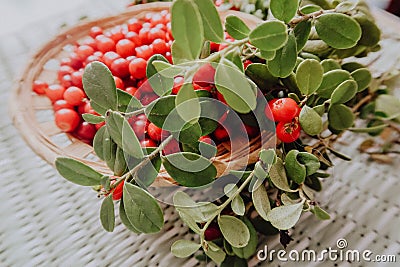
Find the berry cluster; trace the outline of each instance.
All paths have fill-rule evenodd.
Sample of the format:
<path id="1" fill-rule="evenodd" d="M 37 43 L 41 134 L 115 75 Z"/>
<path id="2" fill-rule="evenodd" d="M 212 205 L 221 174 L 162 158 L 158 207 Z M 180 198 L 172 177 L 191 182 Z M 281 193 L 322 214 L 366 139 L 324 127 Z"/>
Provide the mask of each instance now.
<path id="1" fill-rule="evenodd" d="M 289 98 L 276 98 L 269 101 L 268 105 L 265 109 L 265 115 L 271 120 L 277 122 L 276 129 L 276 134 L 279 140 L 286 143 L 290 143 L 296 141 L 300 137 L 300 133 L 301 129 L 298 118 L 300 113 L 301 109 L 298 105 L 293 99 Z"/>

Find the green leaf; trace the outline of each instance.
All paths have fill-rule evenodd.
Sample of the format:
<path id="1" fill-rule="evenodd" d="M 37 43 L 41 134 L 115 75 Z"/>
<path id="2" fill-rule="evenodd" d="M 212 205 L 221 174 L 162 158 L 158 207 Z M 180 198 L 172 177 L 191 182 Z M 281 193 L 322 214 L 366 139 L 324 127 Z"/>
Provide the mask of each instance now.
<path id="1" fill-rule="evenodd" d="M 360 92 L 368 88 L 372 80 L 372 76 L 370 71 L 366 68 L 361 68 L 352 72 L 351 75 L 356 82 L 357 82 L 358 88 L 358 92 Z"/>
<path id="2" fill-rule="evenodd" d="M 258 63 L 254 63 L 247 66 L 245 73 L 261 90 L 267 90 L 277 83 L 278 83 L 279 79 L 271 74 L 266 64 Z"/>
<path id="3" fill-rule="evenodd" d="M 351 79 L 350 73 L 344 70 L 331 70 L 333 71 L 329 71 L 323 75 L 323 79 L 321 84 L 317 90 L 317 94 L 322 97 L 327 99 L 331 97 L 331 95 L 336 88 L 338 86 L 343 82 L 347 80 Z"/>
<path id="4" fill-rule="evenodd" d="M 128 220 L 138 231 L 145 233 L 155 233 L 160 231 L 164 224 L 164 220 L 163 215 L 161 208 L 153 196 L 146 191 L 141 188 L 136 186 L 129 183 L 125 183 L 123 190 L 123 196 L 124 206 Z"/>
<path id="5" fill-rule="evenodd" d="M 239 194 L 232 200 L 231 205 L 232 211 L 236 214 L 240 216 L 243 216 L 245 212 L 245 205 L 243 200 Z M 224 192 L 227 197 L 232 197 L 238 189 L 238 187 L 234 184 L 227 184 L 224 188 Z"/>
<path id="6" fill-rule="evenodd" d="M 209 202 L 203 202 L 197 203 L 188 195 L 182 191 L 177 191 L 173 197 L 173 202 L 175 207 L 179 212 L 184 213 L 192 218 L 196 222 L 201 223 L 206 222 L 211 219 L 212 219 L 219 207 L 214 204 Z"/>
<path id="7" fill-rule="evenodd" d="M 318 218 L 322 220 L 328 220 L 330 219 L 330 215 L 324 210 L 318 206 L 315 206 L 313 210 L 312 211 L 315 215 Z"/>
<path id="8" fill-rule="evenodd" d="M 158 154 L 157 156 L 153 158 L 150 162 L 146 164 L 141 168 L 140 168 L 135 176 L 136 176 L 135 181 L 142 186 L 147 187 L 151 185 L 154 182 L 158 175 L 162 164 L 160 155 Z M 148 153 L 152 153 L 155 148 L 148 148 Z"/>
<path id="9" fill-rule="evenodd" d="M 374 133 L 378 131 L 380 131 L 384 129 L 389 125 L 385 124 L 381 124 L 383 125 L 379 125 L 366 128 L 351 128 L 347 129 L 349 130 L 356 133 Z"/>
<path id="10" fill-rule="evenodd" d="M 234 257 L 230 256 L 228 258 L 227 256 L 220 266 L 221 267 L 248 267 L 248 264 L 246 260 L 238 257 Z"/>
<path id="11" fill-rule="evenodd" d="M 284 78 L 289 76 L 293 71 L 296 65 L 297 60 L 297 56 L 296 39 L 292 33 L 288 38 L 287 42 L 281 49 L 277 50 L 274 59 L 270 60 L 267 65 L 269 70 L 274 77 L 279 77 Z"/>
<path id="12" fill-rule="evenodd" d="M 220 17 L 216 8 L 212 0 L 203 0 L 201 1 L 193 1 L 197 6 L 201 16 L 205 39 L 214 42 L 219 43 L 224 40 L 224 33 L 223 28 Z"/>
<path id="13" fill-rule="evenodd" d="M 302 109 L 299 116 L 299 121 L 302 129 L 308 134 L 312 136 L 320 134 L 323 129 L 323 125 L 321 116 L 312 108 L 309 107 L 305 105 Z"/>
<path id="14" fill-rule="evenodd" d="M 311 175 L 315 173 L 319 170 L 320 166 L 320 163 L 318 159 L 315 155 L 305 152 L 300 152 L 299 154 L 298 152 L 297 158 L 298 162 L 302 164 L 306 167 L 306 174 L 307 176 Z"/>
<path id="15" fill-rule="evenodd" d="M 172 178 L 176 181 L 183 186 L 192 187 L 197 187 L 206 185 L 214 181 L 215 176 L 216 178 L 217 171 L 215 167 L 209 160 L 202 156 L 193 153 L 187 152 L 177 153 L 168 155 L 163 158 L 163 165 Z"/>
<path id="16" fill-rule="evenodd" d="M 119 216 L 122 223 L 126 228 L 134 233 L 138 234 L 141 232 L 135 228 L 130 222 L 127 216 L 124 207 L 122 199 L 120 202 L 119 211 Z"/>
<path id="17" fill-rule="evenodd" d="M 82 118 L 87 122 L 92 124 L 96 124 L 100 123 L 104 121 L 104 117 L 103 116 L 99 116 L 88 113 L 84 113 L 86 114 L 82 114 Z"/>
<path id="18" fill-rule="evenodd" d="M 115 156 L 110 162 L 107 162 L 108 165 L 114 173 L 114 175 L 119 176 L 123 175 L 127 167 L 127 162 L 125 158 L 124 150 L 122 148 L 118 147 L 116 147 Z"/>
<path id="19" fill-rule="evenodd" d="M 342 49 L 350 48 L 356 45 L 360 39 L 362 33 L 360 25 L 354 19 L 349 16 L 343 14 L 335 13 L 328 14 L 324 14 L 318 17 L 316 21 L 315 27 L 318 34 L 321 39 L 333 48 Z"/>
<path id="20" fill-rule="evenodd" d="M 237 218 L 232 216 L 227 215 L 223 215 L 218 218 L 218 223 L 221 231 L 224 237 L 227 241 L 230 244 L 234 247 L 239 248 L 245 247 L 248 243 L 250 239 L 250 233 L 249 229 L 244 222 Z"/>
<path id="21" fill-rule="evenodd" d="M 376 100 L 376 104 L 375 111 L 384 113 L 387 117 L 387 119 L 395 119 L 399 120 L 400 118 L 400 101 L 399 99 L 395 97 L 390 95 L 382 94 L 381 96 L 380 94 Z"/>
<path id="22" fill-rule="evenodd" d="M 64 178 L 73 183 L 84 186 L 91 186 L 100 185 L 100 181 L 103 175 L 96 171 L 90 167 L 78 161 L 71 158 L 58 157 L 55 162 L 56 169 Z"/>
<path id="23" fill-rule="evenodd" d="M 311 21 L 302 21 L 296 25 L 293 31 L 296 38 L 297 47 L 297 51 L 300 52 L 305 45 L 309 37 L 311 30 L 312 26 Z"/>
<path id="24" fill-rule="evenodd" d="M 121 90 L 122 89 L 117 89 L 118 101 L 118 110 L 122 112 L 129 112 L 138 110 L 143 108 L 143 107 L 139 100 L 135 97 L 131 95 L 125 91 Z"/>
<path id="25" fill-rule="evenodd" d="M 176 76 L 181 75 L 184 70 L 185 69 L 180 66 L 172 65 L 168 62 L 157 60 L 156 60 L 152 62 L 152 64 L 161 75 L 166 77 L 173 78 Z"/>
<path id="26" fill-rule="evenodd" d="M 260 50 L 260 54 L 259 57 L 264 59 L 267 60 L 271 60 L 275 57 L 276 53 L 276 50 L 268 51 L 266 51 Z"/>
<path id="27" fill-rule="evenodd" d="M 298 190 L 292 190 L 289 185 L 288 182 L 284 166 L 282 160 L 278 157 L 277 160 L 275 164 L 271 166 L 270 173 L 270 178 L 273 184 L 278 188 L 284 191 L 289 192 L 295 192 Z"/>
<path id="28" fill-rule="evenodd" d="M 175 107 L 175 102 L 176 96 L 171 95 L 169 96 L 161 97 L 146 107 L 145 112 L 148 119 L 158 127 L 171 132 L 177 132 L 183 130 L 185 125 L 190 126 L 190 124 L 187 124 L 179 115 Z"/>
<path id="29" fill-rule="evenodd" d="M 259 154 L 259 157 L 262 162 L 266 165 L 269 166 L 275 163 L 276 163 L 277 157 L 276 158 L 276 153 L 274 149 L 262 149 Z"/>
<path id="30" fill-rule="evenodd" d="M 249 230 L 250 234 L 250 238 L 248 244 L 244 247 L 240 248 L 232 247 L 233 252 L 239 257 L 243 259 L 247 259 L 254 255 L 255 251 L 256 252 L 258 241 L 257 231 L 256 230 L 250 221 L 250 220 L 245 217 L 242 217 L 243 222 L 244 222 Z"/>
<path id="31" fill-rule="evenodd" d="M 192 83 L 183 84 L 176 97 L 175 101 L 176 109 L 181 118 L 185 121 L 189 123 L 193 124 L 197 122 L 199 118 L 201 113 L 201 109 L 198 97 L 194 90 Z"/>
<path id="32" fill-rule="evenodd" d="M 223 262 L 226 256 L 226 254 L 222 249 L 216 250 L 218 251 L 214 251 L 211 249 L 207 249 L 209 250 L 205 250 L 206 255 L 214 261 L 215 263 L 220 264 Z"/>
<path id="33" fill-rule="evenodd" d="M 110 135 L 114 142 L 128 154 L 137 158 L 143 158 L 143 152 L 141 146 L 137 137 L 127 120 L 119 113 L 114 111 L 108 111 L 106 115 L 106 123 L 107 129 Z"/>
<path id="34" fill-rule="evenodd" d="M 285 161 L 285 167 L 288 177 L 292 180 L 298 184 L 302 184 L 304 181 L 306 177 L 306 169 L 304 165 L 300 163 L 297 159 L 297 155 L 299 154 L 299 151 L 295 150 L 291 150 L 286 156 Z"/>
<path id="35" fill-rule="evenodd" d="M 179 258 L 183 258 L 188 257 L 196 252 L 201 246 L 201 245 L 192 241 L 186 240 L 178 240 L 174 242 L 171 247 L 171 251 L 173 255 Z"/>
<path id="36" fill-rule="evenodd" d="M 337 130 L 344 130 L 352 126 L 354 121 L 354 115 L 351 109 L 348 107 L 342 104 L 336 104 L 329 107 L 328 115 L 329 125 L 333 128 Z"/>
<path id="37" fill-rule="evenodd" d="M 172 135 L 180 142 L 184 144 L 193 144 L 191 145 L 198 143 L 199 138 L 202 136 L 202 131 L 201 127 L 199 123 L 196 123 L 192 124 L 188 123 L 182 127 L 183 129 L 179 132 L 172 132 Z"/>
<path id="38" fill-rule="evenodd" d="M 93 147 L 96 154 L 100 159 L 106 161 L 110 159 L 112 150 L 112 145 L 113 141 L 111 139 L 106 126 L 102 126 L 96 133 L 96 134 L 93 141 Z"/>
<path id="39" fill-rule="evenodd" d="M 261 162 L 259 161 L 258 163 L 257 161 L 254 167 L 254 174 L 256 178 L 262 181 L 263 180 L 267 177 L 268 174 L 266 170 L 264 170 L 264 169 Z"/>
<path id="40" fill-rule="evenodd" d="M 215 78 L 215 82 L 217 89 L 224 97 L 229 106 L 236 111 L 242 113 L 247 113 L 255 109 L 257 104 L 256 99 L 256 93 L 243 73 L 240 72 L 235 66 L 231 67 L 227 60 L 222 60 L 220 64 L 218 64 L 216 71 Z"/>
<path id="41" fill-rule="evenodd" d="M 107 109 L 101 106 L 92 100 L 90 100 L 91 107 L 98 113 L 102 115 L 106 115 L 105 114 L 107 110 Z"/>
<path id="42" fill-rule="evenodd" d="M 172 47 L 172 54 L 175 65 L 185 60 L 193 60 L 199 58 L 203 46 L 204 38 L 204 32 L 202 18 L 198 8 L 194 1 L 190 0 L 178 0 L 173 2 L 171 9 L 171 24 L 172 34 L 175 40 Z"/>
<path id="43" fill-rule="evenodd" d="M 297 68 L 296 75 L 296 81 L 299 88 L 303 95 L 308 95 L 314 93 L 322 83 L 323 76 L 324 72 L 323 68 L 320 63 L 316 60 L 312 59 L 307 59 L 301 62 Z"/>
<path id="44" fill-rule="evenodd" d="M 201 232 L 201 230 L 195 221 L 191 216 L 184 212 L 180 212 L 179 210 L 179 215 L 183 222 L 193 231 L 198 234 L 202 233 Z"/>
<path id="45" fill-rule="evenodd" d="M 117 109 L 118 101 L 117 93 L 115 84 L 114 79 L 110 71 L 105 64 L 96 61 L 88 64 L 85 69 L 82 79 L 84 89 L 88 97 L 102 107 L 102 108 L 115 110 Z"/>
<path id="46" fill-rule="evenodd" d="M 109 232 L 113 232 L 115 225 L 115 221 L 114 204 L 112 199 L 112 195 L 111 194 L 103 200 L 100 210 L 100 220 L 102 225 L 105 230 Z"/>
<path id="47" fill-rule="evenodd" d="M 321 7 L 317 5 L 309 4 L 310 5 L 306 5 L 300 8 L 301 13 L 306 14 L 308 14 L 316 12 L 321 10 L 322 9 Z"/>
<path id="48" fill-rule="evenodd" d="M 341 67 L 339 63 L 336 60 L 332 59 L 326 59 L 322 61 L 321 60 L 321 64 L 323 68 L 324 72 L 325 73 L 332 70 L 341 69 Z"/>
<path id="49" fill-rule="evenodd" d="M 369 17 L 361 12 L 357 12 L 353 17 L 359 24 L 361 26 L 362 34 L 360 39 L 358 42 L 359 45 L 367 46 L 372 47 L 378 44 L 380 40 L 381 35 L 381 31 L 374 21 L 373 22 L 373 17 Z"/>
<path id="50" fill-rule="evenodd" d="M 271 0 L 270 3 L 270 9 L 273 15 L 276 19 L 284 21 L 285 23 L 289 23 L 292 18 L 296 15 L 299 3 L 299 1 L 297 0 Z"/>
<path id="51" fill-rule="evenodd" d="M 280 206 L 273 209 L 272 209 L 268 215 L 268 218 L 272 225 L 277 228 L 281 230 L 287 230 L 293 227 L 297 222 L 298 221 L 303 210 L 304 200 L 301 202 L 296 204 L 290 205 Z"/>
<path id="52" fill-rule="evenodd" d="M 154 91 L 158 96 L 162 96 L 170 92 L 171 92 L 174 82 L 173 78 L 162 75 L 158 72 L 156 68 L 153 64 L 154 61 L 159 61 L 157 62 L 164 61 L 165 63 L 169 63 L 169 61 L 163 56 L 158 54 L 154 54 L 147 62 L 146 75 L 148 79 L 148 81 Z"/>
<path id="53" fill-rule="evenodd" d="M 266 189 L 264 185 L 259 185 L 252 193 L 252 198 L 254 206 L 258 214 L 265 220 L 267 220 L 267 215 L 271 209 L 269 198 Z"/>
<path id="54" fill-rule="evenodd" d="M 284 46 L 287 41 L 288 37 L 287 27 L 284 23 L 277 21 L 269 21 L 261 24 L 251 31 L 249 36 L 250 40 L 250 43 L 261 50 L 266 51 L 271 51 L 279 49 Z"/>
<path id="55" fill-rule="evenodd" d="M 244 68 L 241 56 L 241 52 L 239 48 L 237 48 L 233 50 L 225 55 L 225 59 L 226 59 L 230 61 L 236 66 L 237 66 L 240 71 L 243 72 L 244 72 Z"/>
<path id="56" fill-rule="evenodd" d="M 228 34 L 237 40 L 241 40 L 246 38 L 250 35 L 250 30 L 248 26 L 238 17 L 233 15 L 228 15 L 226 18 L 225 24 L 225 28 Z"/>
<path id="57" fill-rule="evenodd" d="M 331 104 L 339 104 L 348 102 L 350 100 L 356 95 L 358 87 L 357 83 L 353 80 L 347 80 L 339 85 L 334 91 L 332 94 L 331 99 Z"/>

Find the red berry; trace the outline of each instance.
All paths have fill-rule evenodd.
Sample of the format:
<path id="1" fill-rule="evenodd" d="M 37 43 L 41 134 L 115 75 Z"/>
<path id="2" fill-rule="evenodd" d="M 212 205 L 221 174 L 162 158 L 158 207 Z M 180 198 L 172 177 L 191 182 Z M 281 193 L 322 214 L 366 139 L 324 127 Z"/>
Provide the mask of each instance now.
<path id="1" fill-rule="evenodd" d="M 71 74 L 71 79 L 72 85 L 77 86 L 75 87 L 83 88 L 82 80 L 83 72 L 84 71 L 76 71 Z"/>
<path id="2" fill-rule="evenodd" d="M 54 85 L 51 85 L 46 88 L 45 89 L 45 93 L 48 98 L 53 102 L 57 101 L 58 100 L 63 99 L 63 95 L 65 91 L 65 89 L 62 85 L 56 84 L 52 84 Z"/>
<path id="3" fill-rule="evenodd" d="M 33 91 L 38 94 L 41 95 L 45 94 L 45 90 L 48 86 L 48 84 L 47 83 L 40 80 L 36 80 L 33 82 L 32 89 Z"/>
<path id="4" fill-rule="evenodd" d="M 100 122 L 102 123 L 95 124 L 96 130 L 98 130 L 105 125 L 105 122 Z"/>
<path id="5" fill-rule="evenodd" d="M 218 91 L 217 94 L 217 99 L 226 105 L 227 105 L 227 103 L 223 95 Z"/>
<path id="6" fill-rule="evenodd" d="M 61 80 L 63 76 L 67 75 L 71 75 L 75 70 L 75 69 L 68 65 L 61 65 L 57 72 L 57 76 L 59 80 Z"/>
<path id="7" fill-rule="evenodd" d="M 124 83 L 122 79 L 116 76 L 113 76 L 115 84 L 116 84 L 116 87 L 122 90 L 126 88 L 125 87 Z"/>
<path id="8" fill-rule="evenodd" d="M 149 31 L 148 36 L 148 38 L 149 42 L 153 42 L 156 39 L 160 39 L 164 40 L 166 35 L 164 31 L 158 28 L 153 28 Z"/>
<path id="9" fill-rule="evenodd" d="M 151 123 L 148 125 L 147 132 L 147 133 L 152 140 L 159 142 L 164 139 L 168 136 L 168 132 L 164 130 L 163 129 L 156 126 L 155 124 Z"/>
<path id="10" fill-rule="evenodd" d="M 102 52 L 103 53 L 105 53 L 109 51 L 115 51 L 115 41 L 112 39 L 104 35 L 97 35 L 95 39 L 98 50 Z"/>
<path id="11" fill-rule="evenodd" d="M 169 51 L 169 48 L 165 41 L 161 39 L 155 39 L 152 44 L 153 48 L 153 53 L 156 54 L 164 54 Z"/>
<path id="12" fill-rule="evenodd" d="M 172 91 L 172 94 L 178 94 L 179 91 L 184 83 L 184 78 L 182 76 L 178 76 L 174 78 L 174 83 Z"/>
<path id="13" fill-rule="evenodd" d="M 142 25 L 138 19 L 137 18 L 133 18 L 128 21 L 128 30 L 134 32 L 138 33 L 142 27 Z"/>
<path id="14" fill-rule="evenodd" d="M 245 124 L 244 126 L 246 134 L 249 136 L 247 137 L 253 137 L 258 135 L 259 131 L 260 130 L 256 127 L 253 127 Z"/>
<path id="15" fill-rule="evenodd" d="M 143 45 L 139 47 L 135 47 L 136 55 L 138 58 L 142 58 L 146 60 L 150 58 L 154 53 L 153 54 L 153 50 L 152 46 L 147 45 Z"/>
<path id="16" fill-rule="evenodd" d="M 116 45 L 116 51 L 120 56 L 125 58 L 127 57 L 135 54 L 135 47 L 136 47 L 135 43 L 127 39 L 121 39 Z"/>
<path id="17" fill-rule="evenodd" d="M 214 132 L 213 133 L 213 134 L 217 141 L 225 141 L 229 139 L 229 134 L 225 128 L 221 126 L 218 126 Z"/>
<path id="18" fill-rule="evenodd" d="M 271 113 L 269 112 L 267 106 L 265 110 L 265 115 L 268 117 L 272 114 L 273 118 L 268 118 L 278 122 L 282 121 L 284 122 L 288 122 L 292 121 L 292 119 L 296 117 L 299 108 L 298 105 L 293 99 L 289 98 L 280 98 L 278 99 L 274 99 L 268 102 L 268 106 L 271 112 Z"/>
<path id="19" fill-rule="evenodd" d="M 95 38 L 97 36 L 102 34 L 103 32 L 102 28 L 98 26 L 93 26 L 90 30 L 90 31 L 89 35 L 93 38 Z"/>
<path id="20" fill-rule="evenodd" d="M 83 62 L 80 57 L 79 57 L 77 53 L 73 52 L 69 54 L 70 59 L 71 61 L 70 60 L 70 65 L 74 70 L 78 70 L 79 69 L 83 66 Z"/>
<path id="21" fill-rule="evenodd" d="M 91 141 L 94 137 L 97 131 L 95 125 L 89 123 L 85 121 L 78 126 L 78 127 L 75 132 L 76 136 L 81 139 L 89 140 Z"/>
<path id="22" fill-rule="evenodd" d="M 155 100 L 159 98 L 159 96 L 153 93 L 148 93 L 150 94 L 145 94 L 141 97 L 140 102 L 141 100 L 142 105 L 147 105 L 154 101 Z"/>
<path id="23" fill-rule="evenodd" d="M 131 31 L 125 34 L 125 38 L 129 40 L 135 44 L 135 47 L 143 45 L 142 44 L 142 43 L 140 39 L 138 34 L 135 32 Z"/>
<path id="24" fill-rule="evenodd" d="M 129 70 L 129 66 L 130 62 L 127 60 L 123 58 L 118 58 L 112 62 L 110 69 L 113 75 L 122 78 L 128 77 L 130 74 Z"/>
<path id="25" fill-rule="evenodd" d="M 64 99 L 70 104 L 75 106 L 80 104 L 85 96 L 85 94 L 82 89 L 79 88 L 74 86 L 70 86 L 72 87 L 67 88 L 64 93 L 63 96 Z"/>
<path id="26" fill-rule="evenodd" d="M 213 68 L 211 64 L 207 63 L 207 64 L 202 65 L 193 77 L 193 82 L 203 87 L 206 87 L 211 84 L 214 84 L 215 69 Z"/>
<path id="27" fill-rule="evenodd" d="M 211 224 L 204 232 L 205 240 L 210 241 L 217 239 L 222 237 L 222 234 L 217 224 Z"/>
<path id="28" fill-rule="evenodd" d="M 67 74 L 68 75 L 65 75 L 59 79 L 60 84 L 65 88 L 67 88 L 71 86 L 73 86 L 72 79 L 71 75 Z"/>
<path id="29" fill-rule="evenodd" d="M 140 142 L 141 146 L 144 147 L 157 147 L 157 145 L 153 140 L 149 139 L 145 139 L 141 141 Z"/>
<path id="30" fill-rule="evenodd" d="M 200 142 L 202 142 L 206 143 L 210 145 L 213 145 L 213 142 L 211 138 L 207 135 L 203 136 L 202 135 L 199 139 Z"/>
<path id="31" fill-rule="evenodd" d="M 136 58 L 131 61 L 129 65 L 129 69 L 131 76 L 135 79 L 142 79 L 146 77 L 146 73 L 147 61 L 142 58 Z"/>
<path id="32" fill-rule="evenodd" d="M 164 148 L 162 152 L 163 152 L 164 155 L 167 155 L 176 153 L 180 152 L 180 148 L 179 143 L 176 139 L 172 139 Z"/>
<path id="33" fill-rule="evenodd" d="M 110 38 L 116 43 L 120 40 L 124 38 L 125 37 L 123 33 L 122 28 L 121 26 L 115 26 L 115 27 L 109 30 L 105 33 L 106 36 Z"/>
<path id="34" fill-rule="evenodd" d="M 125 90 L 126 92 L 133 96 L 134 94 L 135 96 L 135 94 L 138 89 L 135 87 L 129 86 L 131 87 L 127 87 Z"/>
<path id="35" fill-rule="evenodd" d="M 113 62 L 117 59 L 121 58 L 121 56 L 117 53 L 113 51 L 109 51 L 105 53 L 104 54 L 102 59 L 104 63 L 105 64 L 110 68 Z"/>
<path id="36" fill-rule="evenodd" d="M 66 100 L 62 99 L 58 100 L 53 103 L 53 110 L 56 111 L 57 111 L 64 108 L 71 109 L 75 108 L 74 107 L 73 105 L 69 104 Z"/>
<path id="37" fill-rule="evenodd" d="M 89 36 L 86 37 L 78 42 L 79 45 L 87 45 L 91 47 L 95 50 L 97 50 L 97 46 L 96 41 L 95 39 Z"/>
<path id="38" fill-rule="evenodd" d="M 300 134 L 301 128 L 297 121 L 289 122 L 284 122 L 282 121 L 277 124 L 276 129 L 276 134 L 279 140 L 280 140 L 285 143 L 290 143 L 295 141 L 299 138 Z"/>
<path id="39" fill-rule="evenodd" d="M 144 27 L 139 31 L 138 36 L 139 34 L 139 38 L 142 44 L 148 44 L 152 42 L 149 39 L 149 35 L 150 29 L 148 28 L 144 28 Z"/>
<path id="40" fill-rule="evenodd" d="M 124 180 L 118 184 L 114 189 L 112 193 L 112 199 L 116 201 L 121 199 L 123 194 L 123 192 Z M 119 178 L 118 176 L 117 178 Z"/>
<path id="41" fill-rule="evenodd" d="M 146 121 L 142 120 L 137 120 L 136 118 L 131 124 L 132 128 L 139 140 L 143 140 L 145 137 L 145 136 L 147 125 Z"/>
<path id="42" fill-rule="evenodd" d="M 80 121 L 80 117 L 77 112 L 71 109 L 68 109 L 64 108 L 55 112 L 55 122 L 59 129 L 60 128 L 62 131 L 67 132 L 72 132 L 79 125 Z"/>
<path id="43" fill-rule="evenodd" d="M 94 48 L 88 45 L 81 45 L 76 49 L 76 53 L 78 57 L 82 62 L 86 60 L 87 57 L 91 55 L 95 52 Z"/>
<path id="44" fill-rule="evenodd" d="M 216 43 L 212 42 L 210 42 L 210 50 L 211 52 L 215 52 L 219 51 L 219 47 L 220 45 Z"/>

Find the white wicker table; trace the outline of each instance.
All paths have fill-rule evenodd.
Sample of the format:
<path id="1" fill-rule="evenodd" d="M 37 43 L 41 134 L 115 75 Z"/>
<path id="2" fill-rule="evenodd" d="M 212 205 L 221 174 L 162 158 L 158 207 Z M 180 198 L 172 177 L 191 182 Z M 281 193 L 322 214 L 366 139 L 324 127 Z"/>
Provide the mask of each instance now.
<path id="1" fill-rule="evenodd" d="M 58 25 L 65 21 L 76 22 L 81 15 L 88 15 L 94 17 L 116 11 L 101 3 L 94 12 L 89 4 L 67 16 L 54 18 L 31 25 L 28 31 L 21 31 L 2 36 L 0 44 L 0 108 L 2 116 L 0 120 L 0 167 L 1 171 L 0 204 L 1 213 L 0 228 L 0 266 L 172 266 L 196 266 L 198 260 L 190 259 L 177 259 L 169 253 L 170 245 L 178 238 L 192 238 L 185 227 L 181 223 L 171 207 L 165 209 L 166 226 L 160 234 L 135 236 L 119 224 L 113 233 L 107 233 L 102 230 L 98 217 L 100 203 L 91 190 L 76 186 L 61 178 L 53 168 L 38 157 L 24 142 L 6 114 L 9 95 L 14 80 L 18 77 L 30 55 L 58 31 Z M 314 263 L 285 263 L 276 259 L 272 262 L 259 262 L 254 258 L 251 265 L 271 266 L 399 266 L 400 258 L 400 158 L 395 159 L 394 165 L 386 165 L 369 162 L 366 155 L 360 155 L 356 150 L 362 139 L 348 133 L 343 139 L 345 143 L 341 145 L 341 150 L 354 158 L 350 163 L 340 162 L 335 166 L 332 179 L 328 179 L 324 184 L 325 189 L 318 196 L 323 207 L 331 213 L 331 220 L 320 222 L 312 216 L 303 216 L 300 223 L 291 233 L 295 241 L 288 246 L 288 250 L 312 249 L 320 251 L 328 247 L 336 248 L 336 241 L 341 238 L 347 239 L 349 249 L 370 250 L 375 254 L 397 255 L 397 264 L 332 262 Z M 267 244 L 270 249 L 282 249 L 276 237 L 260 240 L 260 248 Z"/>

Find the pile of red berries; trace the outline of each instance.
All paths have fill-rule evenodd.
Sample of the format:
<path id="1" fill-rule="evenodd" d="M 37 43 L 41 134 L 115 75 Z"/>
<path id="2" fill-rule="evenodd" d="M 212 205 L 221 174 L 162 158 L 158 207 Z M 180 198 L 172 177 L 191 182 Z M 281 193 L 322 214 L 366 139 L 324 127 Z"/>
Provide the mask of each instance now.
<path id="1" fill-rule="evenodd" d="M 301 109 L 298 105 L 293 99 L 289 98 L 276 98 L 268 102 L 268 103 L 265 109 L 265 115 L 271 120 L 277 122 L 276 129 L 276 134 L 279 140 L 285 143 L 290 143 L 296 141 L 300 137 L 300 133 L 301 129 L 298 118 L 300 113 Z"/>
<path id="2" fill-rule="evenodd" d="M 94 125 L 83 121 L 81 114 L 87 113 L 98 115 L 91 106 L 83 89 L 82 77 L 85 66 L 94 61 L 100 61 L 107 65 L 114 77 L 117 88 L 125 91 L 141 100 L 143 104 L 147 104 L 154 100 L 157 96 L 149 86 L 142 86 L 146 81 L 146 72 L 147 60 L 154 54 L 162 54 L 170 61 L 172 61 L 170 47 L 172 43 L 172 38 L 170 20 L 170 14 L 167 10 L 159 13 L 148 13 L 143 20 L 132 18 L 124 24 L 108 29 L 103 29 L 97 26 L 91 28 L 86 37 L 73 44 L 73 51 L 66 57 L 61 59 L 57 75 L 58 83 L 50 84 L 37 79 L 33 84 L 33 91 L 40 95 L 45 95 L 51 100 L 55 114 L 55 123 L 62 131 L 70 133 L 77 138 L 91 144 L 96 132 L 104 123 Z M 145 87 L 138 93 L 137 87 Z M 147 142 L 149 147 L 151 142 Z"/>

